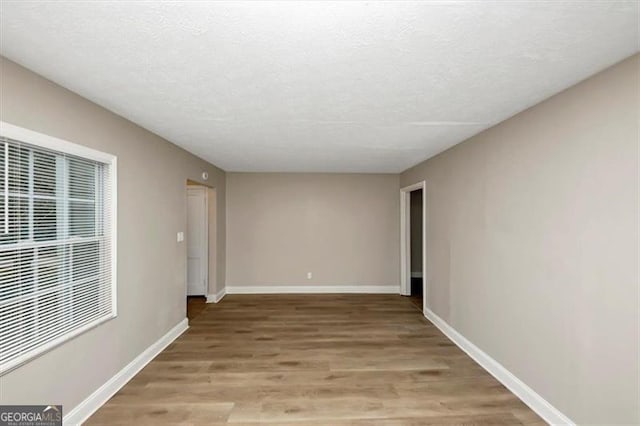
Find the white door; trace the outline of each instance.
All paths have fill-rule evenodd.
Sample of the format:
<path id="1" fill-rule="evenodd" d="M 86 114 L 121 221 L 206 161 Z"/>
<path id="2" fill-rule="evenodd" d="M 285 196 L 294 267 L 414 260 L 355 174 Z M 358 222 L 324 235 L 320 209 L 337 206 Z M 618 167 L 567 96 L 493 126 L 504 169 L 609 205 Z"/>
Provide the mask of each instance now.
<path id="1" fill-rule="evenodd" d="M 187 295 L 206 295 L 208 284 L 208 214 L 207 189 L 203 187 L 188 187 L 187 216 Z"/>

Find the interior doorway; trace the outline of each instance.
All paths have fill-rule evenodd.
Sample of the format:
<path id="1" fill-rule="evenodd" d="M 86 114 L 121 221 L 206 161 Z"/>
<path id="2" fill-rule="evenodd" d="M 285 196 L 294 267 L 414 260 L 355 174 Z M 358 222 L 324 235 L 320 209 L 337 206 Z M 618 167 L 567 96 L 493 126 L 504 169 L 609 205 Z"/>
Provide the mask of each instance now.
<path id="1" fill-rule="evenodd" d="M 187 231 L 186 235 L 187 251 L 187 296 L 206 296 L 208 285 L 208 204 L 206 187 L 192 185 L 187 188 Z"/>
<path id="2" fill-rule="evenodd" d="M 401 283 L 400 294 L 411 297 L 411 300 L 423 313 L 427 306 L 426 267 L 426 200 L 425 181 L 408 186 L 401 189 Z"/>
<path id="3" fill-rule="evenodd" d="M 194 318 L 205 310 L 206 303 L 219 301 L 216 276 L 217 252 L 217 193 L 215 189 L 188 179 L 187 184 L 187 220 L 185 237 L 186 249 L 186 282 L 187 316 L 190 320 Z"/>
<path id="4" fill-rule="evenodd" d="M 422 229 L 423 189 L 417 189 L 409 193 L 410 201 L 410 221 L 410 232 L 410 253 L 409 257 L 410 261 L 410 297 L 412 301 L 418 308 L 422 310 L 423 304 L 423 289 L 422 280 L 423 276 L 422 245 Z"/>

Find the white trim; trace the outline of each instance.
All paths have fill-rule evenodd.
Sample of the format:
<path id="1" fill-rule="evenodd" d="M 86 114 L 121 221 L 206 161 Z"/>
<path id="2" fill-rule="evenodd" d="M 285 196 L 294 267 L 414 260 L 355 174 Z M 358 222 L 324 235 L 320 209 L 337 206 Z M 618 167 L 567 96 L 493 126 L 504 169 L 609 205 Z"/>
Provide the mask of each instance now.
<path id="1" fill-rule="evenodd" d="M 8 144 L 6 141 L 4 144 L 4 186 L 5 190 L 4 199 L 4 210 L 5 214 L 3 220 L 4 218 L 4 227 L 3 234 L 9 234 L 9 199 L 8 195 L 9 189 L 9 149 Z"/>
<path id="2" fill-rule="evenodd" d="M 414 184 L 404 187 L 400 189 L 400 234 L 401 239 L 400 268 L 401 273 L 400 282 L 400 295 L 411 295 L 411 284 L 410 279 L 412 275 L 410 269 L 410 197 L 409 193 L 415 190 L 422 189 L 423 193 L 422 213 L 422 269 L 423 297 L 423 313 L 427 308 L 427 237 L 427 204 L 426 181 L 423 180 Z"/>
<path id="3" fill-rule="evenodd" d="M 112 193 L 111 194 L 111 230 L 111 258 L 112 300 L 112 309 L 114 316 L 117 316 L 117 262 L 118 256 L 117 252 L 118 230 L 118 223 L 117 219 L 118 215 L 117 176 L 117 156 L 112 156 L 109 169 L 110 184 Z"/>
<path id="4" fill-rule="evenodd" d="M 448 324 L 441 318 L 429 309 L 424 309 L 424 316 L 454 343 L 482 367 L 500 382 L 549 424 L 554 425 L 575 425 L 575 423 L 514 375 L 502 365 L 479 348 Z"/>
<path id="5" fill-rule="evenodd" d="M 112 163 L 116 157 L 114 155 L 106 153 L 81 145 L 58 138 L 27 129 L 2 121 L 0 121 L 0 134 L 4 137 L 27 143 L 55 151 L 64 153 L 108 164 Z"/>
<path id="6" fill-rule="evenodd" d="M 111 251 L 110 255 L 111 263 L 110 277 L 111 283 L 111 299 L 112 309 L 110 314 L 99 318 L 79 328 L 73 330 L 46 344 L 38 346 L 17 359 L 3 365 L 0 371 L 1 375 L 12 369 L 37 357 L 57 346 L 64 343 L 78 335 L 107 321 L 117 317 L 117 242 L 118 238 L 117 231 L 117 156 L 103 152 L 81 145 L 48 135 L 17 126 L 0 120 L 0 136 L 56 152 L 75 156 L 105 164 L 109 173 L 108 177 L 105 181 L 105 185 L 111 189 L 111 195 L 107 209 L 110 215 L 110 221 L 102 225 L 109 225 L 111 244 Z"/>
<path id="7" fill-rule="evenodd" d="M 325 286 L 319 285 L 310 286 L 306 285 L 288 286 L 290 285 L 272 286 L 269 285 L 265 286 L 226 286 L 226 294 L 288 294 L 295 293 L 299 294 L 324 293 L 352 293 L 375 294 L 398 294 L 398 289 L 397 285 L 382 286 L 372 285 L 329 285 Z"/>
<path id="8" fill-rule="evenodd" d="M 109 315 L 100 317 L 78 328 L 59 336 L 55 339 L 38 346 L 34 350 L 24 353 L 0 366 L 0 376 L 1 376 L 43 355 L 47 352 L 88 331 L 106 322 L 116 318 L 115 312 Z"/>
<path id="9" fill-rule="evenodd" d="M 143 368 L 170 344 L 184 332 L 188 329 L 188 320 L 185 318 L 157 341 L 148 348 L 110 379 L 66 415 L 63 420 L 64 425 L 79 425 L 83 423 L 105 403 Z"/>
<path id="10" fill-rule="evenodd" d="M 224 288 L 218 292 L 214 294 L 211 294 L 207 295 L 206 303 L 217 303 L 221 301 L 224 297 L 226 294 L 226 289 Z"/>

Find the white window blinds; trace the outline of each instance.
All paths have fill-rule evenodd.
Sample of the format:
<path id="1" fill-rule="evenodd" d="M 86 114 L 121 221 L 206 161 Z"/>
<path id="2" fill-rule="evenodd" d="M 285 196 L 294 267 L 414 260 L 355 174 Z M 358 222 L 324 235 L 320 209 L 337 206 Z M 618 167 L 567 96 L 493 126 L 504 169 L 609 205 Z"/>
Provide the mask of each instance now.
<path id="1" fill-rule="evenodd" d="M 0 372 L 4 372 L 115 315 L 115 281 L 113 265 L 113 231 L 112 165 L 102 162 L 3 137 L 0 137 Z"/>

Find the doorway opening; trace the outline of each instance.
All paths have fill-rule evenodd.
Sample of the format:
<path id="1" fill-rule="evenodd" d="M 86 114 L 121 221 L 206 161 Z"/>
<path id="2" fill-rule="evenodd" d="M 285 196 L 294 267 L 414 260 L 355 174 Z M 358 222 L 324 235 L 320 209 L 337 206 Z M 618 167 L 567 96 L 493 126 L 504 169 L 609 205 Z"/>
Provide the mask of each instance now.
<path id="1" fill-rule="evenodd" d="M 410 297 L 413 303 L 422 311 L 423 306 L 423 291 L 422 280 L 423 274 L 422 249 L 422 215 L 423 193 L 422 188 L 409 192 L 410 202 L 410 288 Z"/>
<path id="2" fill-rule="evenodd" d="M 401 294 L 409 297 L 411 302 L 423 313 L 427 307 L 426 268 L 426 209 L 425 182 L 423 181 L 401 189 Z"/>
<path id="3" fill-rule="evenodd" d="M 215 266 L 216 254 L 216 190 L 193 181 L 187 181 L 187 225 L 185 238 L 186 246 L 186 254 L 187 284 L 186 288 L 187 308 L 187 317 L 191 320 L 204 311 L 211 296 L 216 294 Z"/>

